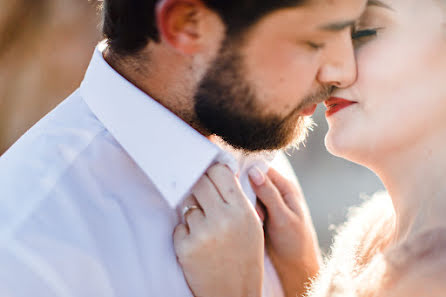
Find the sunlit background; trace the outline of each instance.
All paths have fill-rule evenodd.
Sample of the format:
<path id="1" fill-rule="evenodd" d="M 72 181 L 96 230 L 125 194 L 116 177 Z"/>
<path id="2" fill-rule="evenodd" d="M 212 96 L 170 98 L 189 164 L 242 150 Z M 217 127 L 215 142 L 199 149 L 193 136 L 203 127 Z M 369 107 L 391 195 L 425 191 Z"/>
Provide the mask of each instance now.
<path id="1" fill-rule="evenodd" d="M 0 154 L 4 152 L 13 142 L 44 115 L 77 88 L 82 79 L 95 45 L 99 40 L 98 24 L 99 20 L 95 3 L 81 0 L 17 0 L 15 1 L 2 1 L 0 13 Z M 314 117 L 318 125 L 310 136 L 305 147 L 291 154 L 290 160 L 299 178 L 306 196 L 323 250 L 326 251 L 332 239 L 331 225 L 337 225 L 343 221 L 348 208 L 361 202 L 361 198 L 364 194 L 369 195 L 383 187 L 376 176 L 367 169 L 331 155 L 326 152 L 323 141 L 327 126 L 324 116 L 324 107 L 319 107 Z"/>

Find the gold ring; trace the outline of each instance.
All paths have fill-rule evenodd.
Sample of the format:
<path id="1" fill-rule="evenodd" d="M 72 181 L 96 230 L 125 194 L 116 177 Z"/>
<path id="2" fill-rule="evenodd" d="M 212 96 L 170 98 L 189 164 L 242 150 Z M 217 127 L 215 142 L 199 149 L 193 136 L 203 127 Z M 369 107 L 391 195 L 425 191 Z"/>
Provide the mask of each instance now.
<path id="1" fill-rule="evenodd" d="M 187 213 L 195 209 L 201 209 L 196 205 L 187 205 L 182 209 L 182 213 L 183 219 Z"/>

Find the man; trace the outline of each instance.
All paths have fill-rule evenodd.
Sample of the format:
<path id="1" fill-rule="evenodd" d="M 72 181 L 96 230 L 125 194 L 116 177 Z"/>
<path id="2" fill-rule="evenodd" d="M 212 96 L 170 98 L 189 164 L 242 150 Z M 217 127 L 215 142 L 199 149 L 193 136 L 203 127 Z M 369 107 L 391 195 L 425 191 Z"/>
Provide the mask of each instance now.
<path id="1" fill-rule="evenodd" d="M 0 228 L 0 294 L 7 296 L 191 296 L 172 247 L 172 233 L 182 216 L 176 212 L 194 184 L 211 164 L 224 161 L 243 176 L 256 157 L 240 157 L 238 165 L 209 139 L 215 134 L 234 148 L 247 152 L 279 149 L 290 145 L 306 133 L 304 117 L 313 113 L 316 104 L 328 96 L 333 87 L 345 87 L 354 81 L 356 74 L 351 36 L 352 26 L 363 10 L 366 2 L 354 0 L 263 1 L 137 0 L 105 0 L 103 4 L 103 29 L 108 45 L 104 50 L 97 48 L 81 87 L 20 139 L 0 160 Z M 266 260 L 264 296 L 280 296 L 280 287 L 272 265 Z M 252 191 L 245 183 L 245 190 L 252 197 Z"/>

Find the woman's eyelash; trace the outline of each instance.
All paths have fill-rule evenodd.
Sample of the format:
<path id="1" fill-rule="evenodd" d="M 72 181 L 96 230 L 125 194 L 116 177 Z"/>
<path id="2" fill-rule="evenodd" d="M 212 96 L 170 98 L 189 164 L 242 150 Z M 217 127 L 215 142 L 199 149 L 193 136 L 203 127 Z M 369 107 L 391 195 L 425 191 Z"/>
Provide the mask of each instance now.
<path id="1" fill-rule="evenodd" d="M 377 35 L 377 29 L 368 29 L 364 30 L 355 30 L 352 34 L 352 39 L 355 40 L 360 39 L 366 37 L 372 37 Z"/>
<path id="2" fill-rule="evenodd" d="M 375 29 L 355 30 L 352 32 L 352 39 L 358 41 L 356 40 L 360 40 L 363 38 L 376 36 L 379 29 Z M 317 43 L 309 41 L 306 43 L 313 49 L 318 50 L 324 47 L 326 45 L 323 43 Z"/>

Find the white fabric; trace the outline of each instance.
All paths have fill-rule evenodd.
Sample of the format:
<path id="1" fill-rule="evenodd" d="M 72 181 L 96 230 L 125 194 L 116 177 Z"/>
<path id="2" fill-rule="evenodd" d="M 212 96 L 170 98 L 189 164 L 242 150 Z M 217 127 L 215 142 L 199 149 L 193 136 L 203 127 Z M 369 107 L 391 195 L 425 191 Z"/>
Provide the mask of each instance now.
<path id="1" fill-rule="evenodd" d="M 175 209 L 198 179 L 212 163 L 223 160 L 235 171 L 240 170 L 244 180 L 243 185 L 251 201 L 256 201 L 246 179 L 246 170 L 260 160 L 240 157 L 236 160 L 127 81 L 112 69 L 103 59 L 101 51 L 97 49 L 80 88 L 34 126 L 0 158 L 0 296 L 20 297 L 83 296 L 104 296 L 141 297 L 154 296 L 183 297 L 192 296 L 176 259 L 172 243 L 172 232 L 180 219 Z M 266 257 L 264 296 L 283 296 L 274 270 Z"/>

